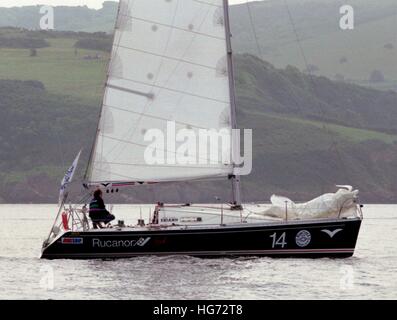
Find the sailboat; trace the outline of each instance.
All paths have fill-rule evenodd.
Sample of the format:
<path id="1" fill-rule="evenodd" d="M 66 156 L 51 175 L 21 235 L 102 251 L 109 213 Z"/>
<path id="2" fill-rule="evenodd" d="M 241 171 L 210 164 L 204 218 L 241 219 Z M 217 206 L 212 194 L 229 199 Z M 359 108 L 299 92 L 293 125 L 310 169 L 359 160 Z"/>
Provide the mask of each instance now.
<path id="1" fill-rule="evenodd" d="M 339 186 L 337 193 L 324 195 L 302 205 L 284 197 L 272 196 L 272 206 L 258 205 L 244 206 L 241 201 L 239 164 L 235 162 L 213 161 L 206 163 L 147 162 L 146 156 L 152 145 L 145 137 L 148 131 L 155 128 L 164 132 L 169 130 L 170 122 L 174 124 L 174 130 L 189 130 L 195 133 L 203 129 L 224 130 L 231 140 L 229 147 L 222 151 L 235 160 L 238 143 L 231 132 L 237 128 L 235 88 L 233 69 L 233 59 L 228 0 L 120 0 L 101 113 L 95 138 L 83 184 L 87 190 L 87 195 L 80 205 L 67 205 L 68 194 L 66 190 L 76 166 L 76 160 L 63 184 L 59 211 L 48 237 L 43 244 L 42 259 L 85 259 L 126 258 L 151 255 L 185 255 L 201 257 L 271 256 L 276 257 L 348 257 L 353 256 L 363 216 L 358 199 L 358 191 L 349 186 Z M 231 203 L 208 206 L 187 203 L 180 205 L 156 204 L 149 221 L 139 219 L 136 225 L 125 225 L 124 221 L 99 229 L 94 229 L 88 215 L 87 201 L 95 189 L 99 188 L 108 193 L 123 192 L 142 185 L 175 184 L 188 181 L 199 181 L 213 179 L 230 179 L 232 195 Z M 177 152 L 174 145 L 166 143 L 160 153 L 168 159 Z"/>

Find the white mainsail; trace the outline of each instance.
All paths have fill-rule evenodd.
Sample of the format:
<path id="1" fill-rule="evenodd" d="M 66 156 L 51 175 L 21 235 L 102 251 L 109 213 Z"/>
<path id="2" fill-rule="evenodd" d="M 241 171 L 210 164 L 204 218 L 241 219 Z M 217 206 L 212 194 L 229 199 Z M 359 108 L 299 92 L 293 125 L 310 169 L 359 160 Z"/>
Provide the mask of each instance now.
<path id="1" fill-rule="evenodd" d="M 232 123 L 231 94 L 229 78 L 231 73 L 228 66 L 224 0 L 121 0 L 119 9 L 112 53 L 99 125 L 96 139 L 90 161 L 87 180 L 91 184 L 107 182 L 160 182 L 184 180 L 202 179 L 227 176 L 233 174 L 233 164 L 222 162 L 203 164 L 183 165 L 179 164 L 149 165 L 144 158 L 144 154 L 150 143 L 144 141 L 145 132 L 155 128 L 165 133 L 170 120 L 176 123 L 176 130 L 186 128 L 197 132 L 201 129 L 227 129 L 231 136 Z M 167 144 L 164 150 L 166 154 L 175 151 L 167 149 Z M 232 152 L 230 147 L 228 153 Z"/>

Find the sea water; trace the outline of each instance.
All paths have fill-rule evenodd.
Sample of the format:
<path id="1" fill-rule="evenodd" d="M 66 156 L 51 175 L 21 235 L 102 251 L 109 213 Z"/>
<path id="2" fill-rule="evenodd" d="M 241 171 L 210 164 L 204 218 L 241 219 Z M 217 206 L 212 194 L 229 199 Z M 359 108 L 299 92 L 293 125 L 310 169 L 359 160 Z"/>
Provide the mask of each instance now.
<path id="1" fill-rule="evenodd" d="M 56 205 L 0 205 L 0 299 L 397 299 L 397 205 L 366 205 L 364 209 L 364 219 L 354 256 L 347 259 L 276 259 L 272 258 L 204 259 L 188 257 L 145 257 L 117 260 L 88 260 L 84 261 L 64 260 L 39 260 L 42 243 L 48 234 L 57 212 Z M 134 224 L 140 216 L 147 221 L 152 206 L 130 206 L 120 205 L 114 207 L 113 212 L 119 220 Z"/>

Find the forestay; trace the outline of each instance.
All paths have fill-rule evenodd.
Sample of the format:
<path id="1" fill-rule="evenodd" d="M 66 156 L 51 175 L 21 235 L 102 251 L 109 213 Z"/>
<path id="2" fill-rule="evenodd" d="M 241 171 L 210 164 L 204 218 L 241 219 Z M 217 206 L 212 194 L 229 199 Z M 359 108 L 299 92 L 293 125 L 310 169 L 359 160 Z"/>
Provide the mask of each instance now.
<path id="1" fill-rule="evenodd" d="M 152 142 L 143 140 L 147 131 L 154 128 L 166 132 L 168 121 L 175 121 L 177 130 L 186 128 L 198 133 L 199 129 L 227 129 L 227 134 L 231 136 L 232 123 L 231 118 L 231 105 L 224 11 L 223 0 L 122 0 L 119 9 L 112 53 L 99 125 L 88 172 L 88 179 L 91 184 L 103 182 L 156 182 L 201 179 L 227 176 L 233 173 L 233 165 L 220 160 L 216 163 L 180 165 L 180 164 L 148 165 L 144 158 L 145 151 Z M 178 142 L 174 151 L 165 145 L 165 154 L 178 152 Z M 230 148 L 221 152 L 231 153 Z"/>

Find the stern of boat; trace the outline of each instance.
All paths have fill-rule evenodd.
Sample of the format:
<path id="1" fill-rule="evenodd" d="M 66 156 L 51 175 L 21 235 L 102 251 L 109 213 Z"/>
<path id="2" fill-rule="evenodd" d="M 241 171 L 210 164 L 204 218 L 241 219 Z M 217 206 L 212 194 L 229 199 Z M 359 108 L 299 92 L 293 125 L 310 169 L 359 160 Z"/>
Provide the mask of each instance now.
<path id="1" fill-rule="evenodd" d="M 51 229 L 50 233 L 47 238 L 43 241 L 42 246 L 41 258 L 47 258 L 45 253 L 48 253 L 55 244 L 58 241 L 64 237 L 66 233 L 75 232 L 82 232 L 90 230 L 87 214 L 87 210 L 85 206 L 80 209 L 75 208 L 71 206 L 67 208 L 63 207 L 59 212 Z"/>

